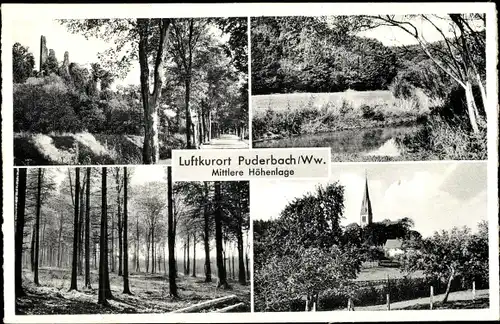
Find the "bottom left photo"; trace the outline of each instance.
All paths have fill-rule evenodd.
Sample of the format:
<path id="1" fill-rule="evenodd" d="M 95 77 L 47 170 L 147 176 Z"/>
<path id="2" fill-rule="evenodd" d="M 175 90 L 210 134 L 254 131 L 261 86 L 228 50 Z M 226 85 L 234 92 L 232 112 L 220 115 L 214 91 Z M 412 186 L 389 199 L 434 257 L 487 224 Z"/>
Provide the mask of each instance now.
<path id="1" fill-rule="evenodd" d="M 153 313 L 250 312 L 251 251 L 249 241 L 249 181 L 203 182 L 173 182 L 171 168 L 164 166 L 134 166 L 130 167 L 70 167 L 14 168 L 15 268 L 15 310 L 17 315 Z"/>

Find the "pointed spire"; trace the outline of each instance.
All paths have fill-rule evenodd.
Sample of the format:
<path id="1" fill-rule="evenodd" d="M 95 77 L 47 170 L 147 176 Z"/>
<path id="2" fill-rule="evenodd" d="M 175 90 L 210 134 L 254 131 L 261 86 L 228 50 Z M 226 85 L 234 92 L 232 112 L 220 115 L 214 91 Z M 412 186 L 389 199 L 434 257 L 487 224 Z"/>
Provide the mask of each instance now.
<path id="1" fill-rule="evenodd" d="M 368 185 L 367 174 L 366 169 L 365 171 L 365 187 L 364 194 L 361 207 L 360 218 L 360 223 L 361 227 L 363 227 L 372 223 L 373 216 L 372 212 L 371 201 L 370 201 Z"/>

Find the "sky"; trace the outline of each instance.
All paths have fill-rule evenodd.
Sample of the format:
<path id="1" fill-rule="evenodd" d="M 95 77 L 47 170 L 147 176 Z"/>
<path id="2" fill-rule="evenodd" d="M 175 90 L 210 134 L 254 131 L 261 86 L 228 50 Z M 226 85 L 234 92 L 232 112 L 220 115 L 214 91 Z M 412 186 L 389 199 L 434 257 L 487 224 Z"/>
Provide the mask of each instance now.
<path id="1" fill-rule="evenodd" d="M 339 181 L 345 188 L 345 211 L 342 226 L 355 222 L 359 224 L 360 211 L 363 194 L 366 172 L 373 212 L 373 221 L 378 222 L 386 219 L 393 220 L 408 217 L 414 220 L 416 229 L 424 236 L 430 236 L 437 230 L 448 230 L 455 226 L 467 226 L 476 231 L 478 221 L 487 220 L 486 163 L 436 163 L 393 164 L 389 163 L 379 164 L 356 164 L 332 165 L 332 173 L 330 179 L 323 181 L 301 181 L 297 180 L 277 181 L 251 181 L 251 219 L 273 219 L 278 217 L 282 209 L 295 198 L 301 197 L 309 192 L 314 192 L 316 186 Z"/>
<path id="2" fill-rule="evenodd" d="M 29 47 L 29 51 L 34 55 L 35 61 L 35 69 L 39 70 L 40 44 L 40 39 L 41 35 L 45 35 L 48 50 L 54 49 L 57 58 L 61 63 L 64 58 L 64 53 L 68 50 L 70 62 L 74 62 L 82 65 L 99 62 L 97 54 L 113 46 L 103 40 L 92 38 L 87 39 L 82 35 L 70 33 L 67 29 L 56 20 L 52 19 L 24 20 L 20 17 L 19 21 L 16 21 L 17 25 L 24 27 L 14 29 L 12 37 L 13 43 L 18 42 L 25 47 Z M 123 79 L 116 79 L 113 86 L 120 85 L 136 85 L 140 84 L 140 69 L 138 61 L 134 61 L 127 76 Z M 223 42 L 227 42 L 229 35 L 225 34 L 219 39 Z M 214 28 L 209 31 L 214 35 L 217 29 Z"/>

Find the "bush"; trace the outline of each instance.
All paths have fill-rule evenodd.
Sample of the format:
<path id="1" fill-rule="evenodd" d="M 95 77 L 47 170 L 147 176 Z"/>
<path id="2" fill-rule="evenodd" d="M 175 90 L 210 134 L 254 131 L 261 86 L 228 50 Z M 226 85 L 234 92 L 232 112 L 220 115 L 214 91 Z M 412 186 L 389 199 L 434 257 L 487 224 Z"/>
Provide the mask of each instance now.
<path id="1" fill-rule="evenodd" d="M 13 91 L 14 125 L 14 131 L 17 132 L 25 131 L 46 133 L 55 132 L 73 132 L 82 130 L 82 125 L 73 107 L 73 103 L 75 99 L 73 94 L 60 77 L 52 76 L 37 79 L 33 78 L 29 78 L 25 84 L 15 84 Z"/>

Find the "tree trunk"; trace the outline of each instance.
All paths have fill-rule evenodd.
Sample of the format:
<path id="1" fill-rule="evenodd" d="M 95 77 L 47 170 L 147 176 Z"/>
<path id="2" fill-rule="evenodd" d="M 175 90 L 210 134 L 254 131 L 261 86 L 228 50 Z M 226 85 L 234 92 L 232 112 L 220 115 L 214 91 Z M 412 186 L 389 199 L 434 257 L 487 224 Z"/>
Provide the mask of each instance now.
<path id="1" fill-rule="evenodd" d="M 118 275 L 121 276 L 123 275 L 123 241 L 122 234 L 123 226 L 122 221 L 120 200 L 121 199 L 117 198 L 118 208 L 117 220 L 118 222 L 117 226 L 118 232 Z"/>
<path id="2" fill-rule="evenodd" d="M 16 220 L 15 225 L 16 225 L 15 240 L 15 297 L 17 298 L 21 297 L 25 295 L 22 285 L 22 270 L 23 248 L 24 235 L 25 215 L 26 194 L 26 190 L 27 168 L 19 168 L 19 176 L 17 194 Z"/>
<path id="3" fill-rule="evenodd" d="M 155 259 L 154 242 L 154 226 L 152 226 L 151 231 L 151 273 L 155 273 Z"/>
<path id="4" fill-rule="evenodd" d="M 212 282 L 211 273 L 210 250 L 210 244 L 209 246 L 210 238 L 209 217 L 210 217 L 207 204 L 208 204 L 208 187 L 206 182 L 204 182 L 204 196 L 205 194 L 204 201 L 204 234 L 203 238 L 204 240 L 205 262 L 205 282 Z"/>
<path id="5" fill-rule="evenodd" d="M 218 287 L 222 287 L 224 289 L 228 288 L 228 282 L 227 284 L 226 274 L 223 257 L 222 234 L 222 220 L 221 197 L 221 193 L 220 182 L 216 181 L 215 184 L 215 227 L 216 249 L 216 256 L 218 272 L 218 276 L 219 280 Z"/>
<path id="6" fill-rule="evenodd" d="M 167 197 L 168 209 L 168 245 L 169 253 L 168 251 L 169 261 L 169 288 L 170 296 L 174 297 L 178 297 L 176 282 L 176 263 L 174 255 L 175 251 L 175 238 L 173 224 L 173 211 L 172 180 L 172 174 L 171 167 L 167 167 L 168 189 Z"/>
<path id="7" fill-rule="evenodd" d="M 192 144 L 191 131 L 192 124 L 189 104 L 190 90 L 190 78 L 186 75 L 185 82 L 185 109 L 186 123 L 185 121 L 186 127 L 186 143 L 187 149 L 189 149 L 194 148 Z"/>
<path id="8" fill-rule="evenodd" d="M 449 295 L 451 287 L 452 282 L 454 278 L 455 272 L 453 268 L 452 270 L 449 277 L 446 290 L 445 295 L 442 302 L 443 304 L 447 302 L 448 300 Z"/>
<path id="9" fill-rule="evenodd" d="M 186 275 L 189 275 L 190 271 L 190 235 L 188 232 L 187 237 L 187 262 Z"/>
<path id="10" fill-rule="evenodd" d="M 248 254 L 245 255 L 246 263 L 246 271 L 247 277 L 250 281 L 250 274 L 249 261 Z"/>
<path id="11" fill-rule="evenodd" d="M 107 288 L 106 277 L 108 257 L 107 254 L 107 191 L 107 168 L 103 166 L 102 171 L 102 178 L 101 211 L 100 238 L 100 245 L 99 280 L 98 303 L 102 305 L 108 305 L 107 298 L 108 294 L 106 290 Z"/>
<path id="12" fill-rule="evenodd" d="M 193 265 L 192 269 L 193 269 L 192 273 L 192 277 L 196 277 L 196 233 L 194 233 L 193 236 Z"/>
<path id="13" fill-rule="evenodd" d="M 139 252 L 140 241 L 139 224 L 138 217 L 136 217 L 136 252 L 135 250 L 136 256 L 136 272 L 140 272 Z"/>
<path id="14" fill-rule="evenodd" d="M 71 283 L 70 290 L 77 290 L 77 276 L 78 248 L 78 244 L 79 232 L 78 234 L 79 222 L 78 218 L 79 214 L 80 182 L 80 168 L 76 166 L 75 171 L 76 174 L 75 179 L 75 193 L 74 216 L 74 222 L 73 245 L 72 268 L 71 279 Z"/>
<path id="15" fill-rule="evenodd" d="M 90 268 L 90 186 L 91 168 L 88 167 L 86 171 L 86 200 L 85 205 L 86 203 L 85 214 L 85 288 L 91 289 Z"/>
<path id="16" fill-rule="evenodd" d="M 237 240 L 238 260 L 238 269 L 239 267 L 238 274 L 238 280 L 240 284 L 245 285 L 246 285 L 245 266 L 244 261 L 243 240 L 243 235 L 241 232 L 241 228 L 240 228 L 237 234 Z"/>
<path id="17" fill-rule="evenodd" d="M 115 272 L 115 247 L 114 243 L 115 239 L 114 240 L 115 224 L 115 220 L 114 213 L 111 213 L 112 217 L 111 218 L 111 251 L 110 255 L 111 259 L 111 272 Z"/>
<path id="18" fill-rule="evenodd" d="M 472 129 L 475 134 L 478 134 L 479 132 L 478 124 L 477 123 L 476 112 L 474 108 L 474 99 L 472 93 L 472 89 L 471 85 L 468 81 L 464 90 L 465 90 L 466 100 L 469 118 Z"/>
<path id="19" fill-rule="evenodd" d="M 57 267 L 59 268 L 61 267 L 62 259 L 62 236 L 64 221 L 63 215 L 61 212 L 59 220 L 58 239 L 58 243 L 57 262 Z"/>
<path id="20" fill-rule="evenodd" d="M 128 209 L 128 186 L 127 171 L 127 167 L 124 167 L 123 171 L 124 177 L 124 192 L 123 207 L 124 205 L 123 212 L 123 250 L 124 254 L 122 259 L 123 265 L 123 279 L 124 287 L 123 294 L 131 294 L 129 285 L 128 268 Z"/>
<path id="21" fill-rule="evenodd" d="M 148 41 L 150 29 L 150 19 L 138 19 L 137 21 L 139 36 L 139 61 L 140 67 L 141 95 L 144 113 L 144 129 L 145 131 L 143 149 L 143 164 L 154 164 L 158 162 L 159 158 L 158 123 L 158 119 L 157 106 L 161 91 L 162 85 L 161 73 L 163 73 L 163 60 L 170 23 L 170 19 L 160 19 L 160 32 L 158 46 L 156 53 L 156 57 L 154 65 L 154 82 L 153 93 L 150 95 L 150 86 L 149 84 L 150 74 L 148 62 L 148 45 Z"/>
<path id="22" fill-rule="evenodd" d="M 78 257 L 78 274 L 83 276 L 84 272 L 83 268 L 84 266 L 84 261 L 83 263 L 84 255 L 84 237 L 85 231 L 84 233 L 85 212 L 84 214 L 85 209 L 84 190 L 83 190 L 86 186 L 87 185 L 83 185 L 80 189 L 80 197 L 79 202 L 80 200 L 79 221 L 79 232 L 78 252 L 79 250 Z"/>
<path id="23" fill-rule="evenodd" d="M 35 244 L 36 238 L 36 224 L 34 224 L 30 227 L 32 227 L 31 234 L 30 254 L 30 262 L 31 270 L 34 274 L 35 268 L 35 252 L 36 242 Z"/>

